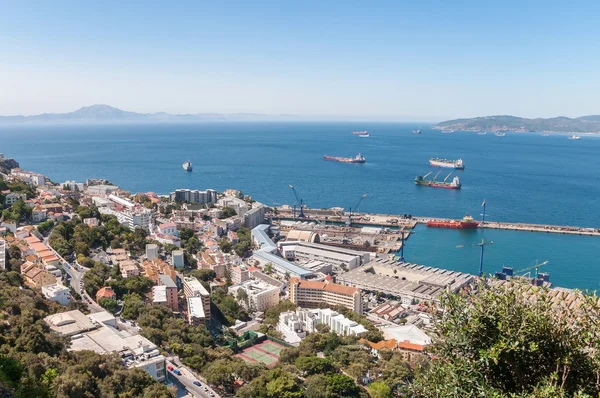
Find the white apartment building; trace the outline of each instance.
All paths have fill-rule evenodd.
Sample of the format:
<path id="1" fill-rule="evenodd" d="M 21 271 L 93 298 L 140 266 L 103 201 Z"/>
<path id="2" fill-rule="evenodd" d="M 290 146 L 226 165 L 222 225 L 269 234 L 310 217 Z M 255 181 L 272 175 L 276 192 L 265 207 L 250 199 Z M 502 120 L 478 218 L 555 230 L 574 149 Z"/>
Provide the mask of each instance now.
<path id="1" fill-rule="evenodd" d="M 201 298 L 202 306 L 202 311 L 204 318 L 210 322 L 211 315 L 210 306 L 211 303 L 210 298 L 210 294 L 202 284 L 196 278 L 190 277 L 183 277 L 183 288 L 186 298 L 190 298 L 194 297 Z M 198 308 L 198 300 L 193 300 L 193 304 L 195 304 L 196 314 L 200 314 L 200 310 Z M 188 299 L 188 317 L 190 316 L 189 311 L 190 311 L 189 307 L 190 303 Z M 189 318 L 190 322 L 193 321 Z"/>
<path id="2" fill-rule="evenodd" d="M 243 300 L 239 303 L 249 311 L 264 312 L 270 308 L 275 306 L 280 302 L 279 295 L 280 289 L 261 280 L 249 280 L 229 287 L 229 293 L 233 294 L 234 297 L 238 298 L 238 290 L 244 290 L 249 300 L 245 301 Z"/>
<path id="3" fill-rule="evenodd" d="M 124 210 L 120 211 L 111 209 L 106 207 L 101 207 L 98 211 L 102 214 L 106 214 L 115 215 L 120 223 L 124 226 L 132 230 L 136 228 L 141 228 L 147 230 L 149 229 L 151 211 L 144 209 Z"/>
<path id="4" fill-rule="evenodd" d="M 202 297 L 190 297 L 187 299 L 188 305 L 188 321 L 190 324 L 195 326 L 204 325 L 210 320 L 210 316 L 208 319 L 204 310 L 204 302 Z"/>
<path id="5" fill-rule="evenodd" d="M 74 181 L 66 181 L 61 184 L 62 189 L 68 189 L 72 191 L 84 192 L 84 184 L 82 183 L 77 183 L 77 182 L 73 180 Z"/>
<path id="6" fill-rule="evenodd" d="M 70 301 L 70 292 L 69 288 L 59 284 L 54 284 L 50 285 L 42 286 L 42 294 L 47 298 L 52 301 L 58 302 L 60 304 L 66 306 Z"/>
<path id="7" fill-rule="evenodd" d="M 27 198 L 26 194 L 22 193 L 15 193 L 11 192 L 5 196 L 5 204 L 6 206 L 10 206 L 16 202 L 21 198 L 24 202 Z"/>
<path id="8" fill-rule="evenodd" d="M 250 279 L 249 274 L 249 272 L 246 267 L 242 266 L 231 266 L 231 279 L 234 284 L 239 284 L 246 281 Z"/>
<path id="9" fill-rule="evenodd" d="M 11 176 L 17 179 L 24 181 L 24 182 L 38 186 L 43 186 L 46 182 L 46 177 L 38 173 L 26 171 L 16 168 L 11 170 Z"/>
<path id="10" fill-rule="evenodd" d="M 172 201 L 204 204 L 209 203 L 215 203 L 217 200 L 217 192 L 212 189 L 208 189 L 204 191 L 185 189 L 178 189 L 170 194 L 170 200 Z"/>
<path id="11" fill-rule="evenodd" d="M 247 228 L 252 229 L 263 223 L 265 218 L 265 206 L 260 204 L 256 204 L 253 208 L 245 213 L 244 218 L 244 226 Z"/>
<path id="12" fill-rule="evenodd" d="M 173 250 L 171 254 L 172 258 L 172 265 L 176 268 L 183 268 L 184 266 L 184 251 L 182 250 Z"/>

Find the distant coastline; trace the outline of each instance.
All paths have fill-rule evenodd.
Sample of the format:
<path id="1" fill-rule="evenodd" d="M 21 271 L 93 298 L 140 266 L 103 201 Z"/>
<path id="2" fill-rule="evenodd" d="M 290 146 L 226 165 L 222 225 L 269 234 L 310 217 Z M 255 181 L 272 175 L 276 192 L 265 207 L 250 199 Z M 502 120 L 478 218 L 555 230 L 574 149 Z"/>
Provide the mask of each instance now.
<path id="1" fill-rule="evenodd" d="M 512 116 L 501 115 L 499 116 L 490 116 L 450 120 L 441 122 L 433 126 L 433 129 L 442 130 L 470 131 L 477 132 L 485 131 L 494 132 L 498 131 L 531 133 L 535 132 L 542 133 L 563 133 L 600 134 L 600 115 L 596 115 L 584 116 L 576 118 L 559 117 L 551 118 L 539 118 L 531 119 Z"/>

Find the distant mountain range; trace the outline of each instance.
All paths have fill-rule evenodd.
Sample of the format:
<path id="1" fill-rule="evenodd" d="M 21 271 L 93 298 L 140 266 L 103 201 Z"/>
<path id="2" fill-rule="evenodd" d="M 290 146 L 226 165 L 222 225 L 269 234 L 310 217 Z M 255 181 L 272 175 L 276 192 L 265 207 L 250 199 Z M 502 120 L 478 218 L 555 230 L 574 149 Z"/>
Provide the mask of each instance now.
<path id="1" fill-rule="evenodd" d="M 476 131 L 500 131 L 533 132 L 600 133 L 600 115 L 583 116 L 578 118 L 558 117 L 545 119 L 541 118 L 530 119 L 511 116 L 499 115 L 501 116 L 491 116 L 451 120 L 438 123 L 432 128 L 443 130 Z"/>
<path id="2" fill-rule="evenodd" d="M 293 117 L 289 115 L 270 115 L 246 113 L 225 114 L 209 113 L 183 114 L 171 114 L 163 112 L 153 113 L 139 113 L 126 111 L 106 105 L 98 104 L 81 108 L 75 111 L 67 113 L 46 113 L 37 115 L 25 116 L 21 115 L 9 116 L 0 116 L 0 123 L 28 123 L 51 122 L 142 122 L 195 121 L 245 121 L 278 120 L 291 120 Z"/>

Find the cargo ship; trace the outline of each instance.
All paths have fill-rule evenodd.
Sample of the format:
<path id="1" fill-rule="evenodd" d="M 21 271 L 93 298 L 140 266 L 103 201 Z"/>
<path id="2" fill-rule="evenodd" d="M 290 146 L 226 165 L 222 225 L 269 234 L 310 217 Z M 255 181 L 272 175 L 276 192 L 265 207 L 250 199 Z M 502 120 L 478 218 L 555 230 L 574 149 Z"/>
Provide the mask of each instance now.
<path id="1" fill-rule="evenodd" d="M 353 135 L 357 135 L 361 137 L 368 137 L 370 136 L 368 132 L 368 131 L 364 130 L 366 131 L 357 131 L 350 133 Z"/>
<path id="2" fill-rule="evenodd" d="M 440 172 L 431 180 L 426 179 L 431 173 L 431 172 L 423 176 L 417 176 L 415 179 L 415 184 L 420 185 L 428 186 L 437 188 L 454 189 L 461 189 L 462 184 L 458 176 L 455 176 L 451 182 L 447 182 L 447 178 L 448 179 L 452 173 L 448 174 L 443 181 L 435 181 Z"/>
<path id="3" fill-rule="evenodd" d="M 331 161 L 347 163 L 365 163 L 366 161 L 365 157 L 361 154 L 359 153 L 356 157 L 352 158 L 348 158 L 331 156 L 326 155 L 324 156 L 324 160 Z"/>
<path id="4" fill-rule="evenodd" d="M 457 220 L 439 221 L 434 220 L 430 221 L 427 221 L 426 226 L 429 227 L 445 228 L 456 229 L 476 229 L 480 223 L 476 221 L 468 214 L 461 220 Z"/>
<path id="5" fill-rule="evenodd" d="M 455 160 L 451 160 L 438 158 L 432 158 L 429 160 L 430 166 L 434 167 L 451 168 L 452 168 L 460 170 L 464 170 L 464 164 L 462 159 Z"/>

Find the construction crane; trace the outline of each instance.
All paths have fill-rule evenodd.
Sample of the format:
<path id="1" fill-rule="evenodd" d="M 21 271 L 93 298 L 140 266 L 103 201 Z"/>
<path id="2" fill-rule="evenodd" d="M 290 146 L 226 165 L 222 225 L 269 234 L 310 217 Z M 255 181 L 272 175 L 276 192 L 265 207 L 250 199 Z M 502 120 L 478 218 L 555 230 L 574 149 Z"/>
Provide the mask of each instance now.
<path id="1" fill-rule="evenodd" d="M 289 185 L 295 197 L 296 201 L 294 204 L 294 221 L 296 218 L 296 204 L 299 204 L 300 208 L 299 215 L 300 218 L 305 218 L 305 215 L 303 211 L 304 205 L 304 203 L 302 199 L 300 199 L 293 185 Z"/>
<path id="2" fill-rule="evenodd" d="M 354 207 L 354 211 L 357 212 L 358 212 L 359 207 L 362 202 L 367 196 L 367 194 L 363 194 L 356 205 Z M 349 227 L 352 223 L 352 214 L 353 208 L 351 207 L 349 207 L 349 214 L 347 224 Z"/>
<path id="3" fill-rule="evenodd" d="M 405 233 L 406 229 L 407 228 L 403 227 L 402 228 L 400 231 L 401 236 L 401 240 L 400 255 L 398 259 L 400 263 L 405 263 L 404 255 L 405 239 Z M 412 233 L 416 233 L 413 231 L 409 232 Z"/>
<path id="4" fill-rule="evenodd" d="M 530 271 L 534 268 L 536 273 L 535 278 L 539 277 L 538 276 L 538 272 L 539 268 L 548 264 L 548 261 L 543 261 L 545 262 L 539 263 L 536 259 L 536 264 L 532 266 L 525 268 L 515 272 L 515 274 L 519 274 L 525 272 L 526 274 L 529 273 L 530 275 Z"/>
<path id="5" fill-rule="evenodd" d="M 483 267 L 484 251 L 484 247 L 487 245 L 491 245 L 495 242 L 491 241 L 486 242 L 483 237 L 481 241 L 481 242 L 476 244 L 466 245 L 457 245 L 456 248 L 462 248 L 474 246 L 480 246 L 481 249 L 480 254 L 479 271 L 478 275 L 480 278 L 483 274 Z"/>

